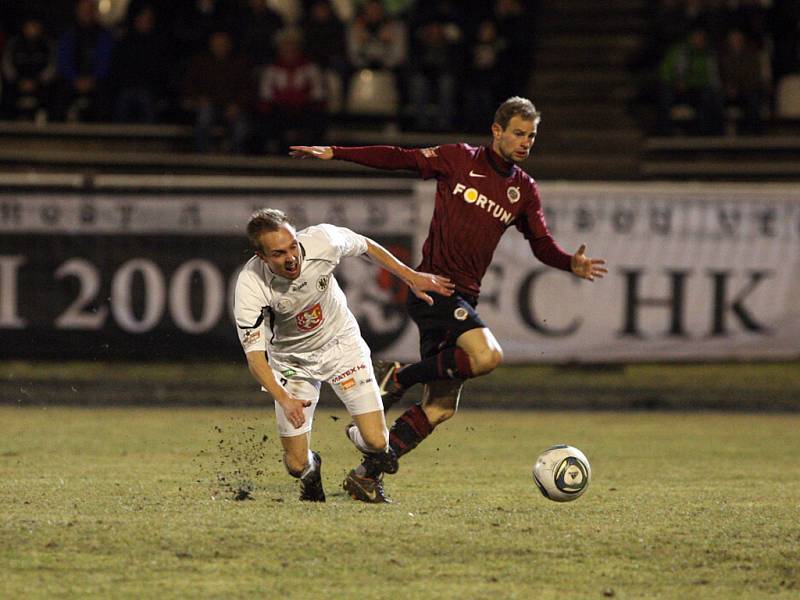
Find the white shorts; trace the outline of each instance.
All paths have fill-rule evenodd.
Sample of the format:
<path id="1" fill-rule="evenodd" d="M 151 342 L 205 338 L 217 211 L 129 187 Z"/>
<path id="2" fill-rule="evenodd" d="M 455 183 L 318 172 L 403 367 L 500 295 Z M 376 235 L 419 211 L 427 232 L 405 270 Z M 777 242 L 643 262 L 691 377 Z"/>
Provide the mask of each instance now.
<path id="1" fill-rule="evenodd" d="M 317 351 L 302 354 L 284 355 L 269 355 L 269 362 L 275 377 L 294 398 L 311 401 L 311 405 L 304 409 L 305 422 L 298 430 L 288 421 L 281 406 L 275 401 L 275 408 L 278 431 L 281 437 L 290 437 L 305 434 L 311 430 L 322 382 L 327 382 L 345 406 L 350 416 L 384 410 L 378 385 L 372 367 L 370 349 L 360 335 L 334 339 Z"/>

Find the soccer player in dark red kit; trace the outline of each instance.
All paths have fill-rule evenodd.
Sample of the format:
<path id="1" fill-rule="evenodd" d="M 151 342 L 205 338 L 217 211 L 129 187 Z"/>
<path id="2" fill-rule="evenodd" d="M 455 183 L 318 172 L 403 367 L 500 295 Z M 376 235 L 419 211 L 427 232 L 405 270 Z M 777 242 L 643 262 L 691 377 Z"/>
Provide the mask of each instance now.
<path id="1" fill-rule="evenodd" d="M 409 452 L 431 433 L 435 427 L 455 414 L 464 380 L 487 374 L 502 362 L 502 348 L 475 310 L 482 280 L 501 237 L 513 225 L 527 239 L 536 258 L 545 264 L 591 281 L 607 273 L 604 260 L 587 257 L 584 244 L 572 255 L 563 251 L 553 239 L 545 223 L 538 188 L 534 180 L 518 166 L 527 158 L 534 143 L 541 115 L 529 99 L 513 96 L 500 105 L 494 116 L 491 144 L 481 147 L 453 144 L 421 149 L 406 149 L 390 146 L 346 147 L 332 146 L 292 146 L 291 156 L 298 158 L 339 159 L 381 169 L 404 169 L 418 171 L 424 179 L 437 178 L 434 212 L 418 270 L 449 277 L 456 285 L 456 293 L 449 297 L 432 295 L 435 303 L 430 307 L 409 294 L 408 311 L 420 331 L 421 361 L 404 366 L 390 362 L 380 381 L 385 410 L 416 383 L 425 384 L 422 403 L 411 407 L 397 419 L 390 431 L 390 445 L 399 457 Z"/>

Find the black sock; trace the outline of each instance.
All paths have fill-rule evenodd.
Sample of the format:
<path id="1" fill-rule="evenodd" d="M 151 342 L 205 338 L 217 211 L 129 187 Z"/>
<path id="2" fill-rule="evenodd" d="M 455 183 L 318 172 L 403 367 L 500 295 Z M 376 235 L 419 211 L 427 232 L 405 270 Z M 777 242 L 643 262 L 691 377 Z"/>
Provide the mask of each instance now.
<path id="1" fill-rule="evenodd" d="M 427 417 L 420 405 L 414 405 L 397 418 L 390 431 L 390 439 L 389 444 L 396 454 L 398 458 L 412 450 L 433 431 L 433 425 L 429 422 Z"/>
<path id="2" fill-rule="evenodd" d="M 405 389 L 419 383 L 425 383 L 438 380 L 455 379 L 463 380 L 472 377 L 472 373 L 468 356 L 460 347 L 448 347 L 437 354 L 413 364 L 408 365 L 399 370 L 396 375 L 398 383 Z"/>

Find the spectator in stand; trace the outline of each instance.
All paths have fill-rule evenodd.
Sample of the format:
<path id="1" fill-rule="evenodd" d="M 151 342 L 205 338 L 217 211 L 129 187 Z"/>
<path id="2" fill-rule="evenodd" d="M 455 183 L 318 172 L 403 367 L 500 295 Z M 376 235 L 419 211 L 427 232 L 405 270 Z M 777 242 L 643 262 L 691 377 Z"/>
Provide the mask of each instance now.
<path id="1" fill-rule="evenodd" d="M 167 73 L 164 58 L 165 41 L 156 26 L 156 13 L 149 3 L 133 7 L 129 15 L 129 24 L 122 40 L 116 45 L 112 65 L 112 84 L 116 90 L 113 119 L 117 122 L 155 123 L 159 109 L 163 108 L 166 86 Z"/>
<path id="2" fill-rule="evenodd" d="M 14 119 L 30 120 L 36 118 L 47 118 L 49 107 L 51 89 L 56 73 L 57 59 L 55 42 L 44 33 L 43 22 L 37 15 L 30 14 L 23 19 L 20 33 L 9 40 L 5 47 L 2 57 L 2 73 L 4 81 L 3 103 L 5 108 L 4 113 Z"/>
<path id="3" fill-rule="evenodd" d="M 474 38 L 468 45 L 470 50 L 467 75 L 467 88 L 470 94 L 465 94 L 464 119 L 468 131 L 475 132 L 483 131 L 485 127 L 485 116 L 490 113 L 498 103 L 495 91 L 500 88 L 501 66 L 500 58 L 504 49 L 505 41 L 499 37 L 496 24 L 492 19 L 486 19 L 479 24 Z"/>
<path id="4" fill-rule="evenodd" d="M 758 50 L 746 37 L 740 29 L 733 29 L 727 33 L 725 46 L 720 50 L 719 67 L 722 84 L 726 102 L 740 107 L 744 113 L 744 117 L 741 128 L 741 133 L 758 134 L 763 133 L 763 124 L 760 112 L 766 86 L 762 73 L 761 62 Z"/>
<path id="5" fill-rule="evenodd" d="M 333 77 L 342 97 L 346 92 L 346 84 L 351 73 L 350 66 L 347 59 L 346 37 L 345 26 L 333 9 L 329 0 L 315 0 L 310 6 L 302 25 L 305 42 L 305 51 L 310 61 L 317 63 L 323 70 L 323 74 L 328 82 Z"/>
<path id="6" fill-rule="evenodd" d="M 707 31 L 697 28 L 689 33 L 686 39 L 675 44 L 668 50 L 659 67 L 660 84 L 658 133 L 665 135 L 671 134 L 673 127 L 671 112 L 673 105 L 686 103 L 692 106 L 696 113 L 697 132 L 703 135 L 720 135 L 723 130 L 723 114 L 720 90 L 720 79 L 717 61 L 713 50 L 709 48 Z"/>
<path id="7" fill-rule="evenodd" d="M 267 5 L 266 0 L 247 0 L 247 5 L 242 12 L 240 18 L 241 22 L 240 31 L 241 46 L 243 51 L 248 57 L 252 64 L 259 65 L 269 64 L 274 59 L 274 38 L 276 33 L 284 27 L 283 17 Z"/>
<path id="8" fill-rule="evenodd" d="M 412 25 L 412 53 L 415 59 L 410 63 L 409 96 L 413 126 L 419 131 L 449 131 L 455 118 L 456 106 L 457 82 L 461 80 L 461 69 L 463 57 L 464 29 L 460 19 L 458 6 L 451 0 L 435 0 L 420 10 Z"/>
<path id="9" fill-rule="evenodd" d="M 495 4 L 494 19 L 504 47 L 501 59 L 501 65 L 514 65 L 514 69 L 502 69 L 498 83 L 497 98 L 506 98 L 519 94 L 527 79 L 533 70 L 534 61 L 533 52 L 536 44 L 532 42 L 532 32 L 535 22 L 522 0 L 497 0 Z"/>
<path id="10" fill-rule="evenodd" d="M 172 16 L 172 36 L 175 42 L 178 59 L 185 61 L 203 52 L 210 36 L 213 32 L 223 30 L 230 32 L 236 31 L 238 25 L 236 0 L 175 0 L 170 3 L 170 12 Z"/>
<path id="11" fill-rule="evenodd" d="M 779 81 L 785 74 L 800 73 L 800 0 L 774 0 L 772 12 L 772 34 L 774 38 L 773 71 L 774 81 Z"/>
<path id="12" fill-rule="evenodd" d="M 57 118 L 73 121 L 91 121 L 106 120 L 108 113 L 108 79 L 114 43 L 111 33 L 101 26 L 97 18 L 97 6 L 93 0 L 77 0 L 75 8 L 76 24 L 61 36 L 58 43 L 58 73 L 61 81 L 57 101 Z"/>
<path id="13" fill-rule="evenodd" d="M 209 36 L 208 50 L 193 57 L 187 73 L 184 95 L 184 107 L 194 113 L 196 151 L 203 153 L 210 151 L 211 130 L 214 125 L 223 125 L 226 130 L 224 149 L 234 153 L 244 152 L 249 134 L 249 124 L 248 113 L 252 105 L 253 87 L 250 66 L 244 57 L 234 52 L 231 36 L 227 31 L 215 31 Z"/>
<path id="14" fill-rule="evenodd" d="M 416 0 L 379 0 L 386 14 L 387 15 L 392 18 L 404 18 L 408 16 L 416 3 Z M 354 2 L 356 9 L 360 9 L 366 3 L 365 0 L 357 0 Z"/>
<path id="15" fill-rule="evenodd" d="M 404 23 L 387 15 L 380 0 L 367 0 L 357 14 L 350 26 L 347 35 L 347 47 L 349 60 L 352 66 L 356 68 L 386 69 L 396 71 L 405 65 L 407 58 L 407 35 Z"/>
<path id="16" fill-rule="evenodd" d="M 315 136 L 319 138 L 324 134 L 326 117 L 325 108 L 324 82 L 321 68 L 304 54 L 302 32 L 296 28 L 285 28 L 276 35 L 276 60 L 263 69 L 260 73 L 258 106 L 259 134 L 261 149 L 271 153 L 283 154 L 289 150 L 287 136 L 290 131 L 300 136 Z"/>

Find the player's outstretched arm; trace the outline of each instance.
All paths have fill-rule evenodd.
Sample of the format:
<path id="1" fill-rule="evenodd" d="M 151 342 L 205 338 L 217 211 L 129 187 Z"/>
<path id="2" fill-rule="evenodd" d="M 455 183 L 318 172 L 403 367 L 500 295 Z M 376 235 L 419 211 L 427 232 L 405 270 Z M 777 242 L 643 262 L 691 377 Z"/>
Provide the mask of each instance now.
<path id="1" fill-rule="evenodd" d="M 579 277 L 592 281 L 596 278 L 601 278 L 609 271 L 603 266 L 607 263 L 602 259 L 594 259 L 585 255 L 586 248 L 586 244 L 582 244 L 577 251 L 571 258 L 571 269 L 573 273 Z"/>
<path id="2" fill-rule="evenodd" d="M 370 238 L 366 238 L 368 247 L 367 255 L 374 261 L 406 283 L 414 294 L 429 305 L 433 305 L 433 300 L 426 292 L 433 292 L 447 297 L 454 293 L 455 285 L 446 277 L 415 271 L 403 263 L 379 244 Z"/>
<path id="3" fill-rule="evenodd" d="M 309 158 L 315 158 L 325 160 L 329 160 L 333 158 L 333 149 L 329 146 L 290 146 L 290 156 L 294 158 L 306 159 Z"/>
<path id="4" fill-rule="evenodd" d="M 300 428 L 305 422 L 304 408 L 311 405 L 311 401 L 295 399 L 286 390 L 275 378 L 263 351 L 246 352 L 249 369 L 254 378 L 269 392 L 282 408 L 288 420 L 296 428 Z"/>

